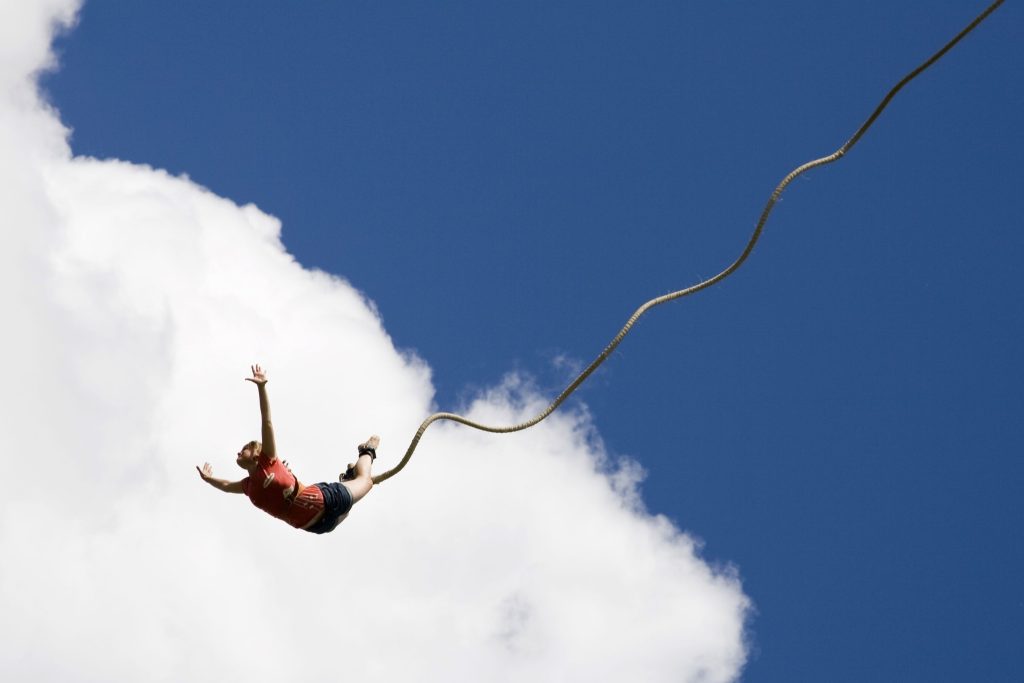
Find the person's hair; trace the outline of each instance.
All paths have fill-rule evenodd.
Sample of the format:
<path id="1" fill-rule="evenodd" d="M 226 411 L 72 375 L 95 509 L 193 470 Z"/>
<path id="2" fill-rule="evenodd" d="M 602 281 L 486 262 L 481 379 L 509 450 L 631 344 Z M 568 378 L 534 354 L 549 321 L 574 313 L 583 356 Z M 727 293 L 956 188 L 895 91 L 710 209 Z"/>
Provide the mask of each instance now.
<path id="1" fill-rule="evenodd" d="M 245 447 L 253 452 L 253 455 L 258 457 L 261 454 L 262 446 L 261 442 L 253 440 L 247 443 Z"/>

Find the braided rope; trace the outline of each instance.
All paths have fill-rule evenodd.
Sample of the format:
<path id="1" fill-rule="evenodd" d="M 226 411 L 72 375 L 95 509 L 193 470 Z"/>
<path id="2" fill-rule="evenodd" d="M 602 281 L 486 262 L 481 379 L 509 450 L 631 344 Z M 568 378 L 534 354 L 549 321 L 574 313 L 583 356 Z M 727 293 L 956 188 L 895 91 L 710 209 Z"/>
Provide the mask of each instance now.
<path id="1" fill-rule="evenodd" d="M 690 295 L 720 282 L 737 270 L 746 260 L 758 242 L 768 217 L 782 193 L 793 180 L 811 169 L 831 163 L 843 157 L 863 136 L 898 92 L 907 84 L 937 61 L 1002 4 L 1004 0 L 996 0 L 936 53 L 900 80 L 887 94 L 873 112 L 848 141 L 830 155 L 804 163 L 789 173 L 775 188 L 762 212 L 753 232 L 740 256 L 720 273 L 691 286 L 647 301 L 635 311 L 618 333 L 598 356 L 537 416 L 527 421 L 509 426 L 489 426 L 478 423 L 456 413 L 440 412 L 431 415 L 422 422 L 400 463 L 392 469 L 374 477 L 374 483 L 380 483 L 394 476 L 406 466 L 427 428 L 436 421 L 448 420 L 490 433 L 509 433 L 524 430 L 537 424 L 554 412 L 614 351 L 642 315 L 656 306 Z"/>

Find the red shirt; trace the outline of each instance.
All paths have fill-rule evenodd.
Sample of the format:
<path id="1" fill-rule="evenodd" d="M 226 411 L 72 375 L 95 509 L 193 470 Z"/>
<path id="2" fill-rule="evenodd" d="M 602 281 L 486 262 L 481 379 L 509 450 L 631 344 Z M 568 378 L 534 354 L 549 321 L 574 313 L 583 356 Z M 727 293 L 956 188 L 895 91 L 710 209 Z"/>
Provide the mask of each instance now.
<path id="1" fill-rule="evenodd" d="M 277 458 L 268 458 L 261 453 L 258 459 L 256 468 L 242 482 L 243 490 L 255 506 L 297 528 L 302 528 L 309 524 L 324 507 L 322 492 L 317 486 L 306 486 L 296 493 L 298 482 L 290 470 Z"/>

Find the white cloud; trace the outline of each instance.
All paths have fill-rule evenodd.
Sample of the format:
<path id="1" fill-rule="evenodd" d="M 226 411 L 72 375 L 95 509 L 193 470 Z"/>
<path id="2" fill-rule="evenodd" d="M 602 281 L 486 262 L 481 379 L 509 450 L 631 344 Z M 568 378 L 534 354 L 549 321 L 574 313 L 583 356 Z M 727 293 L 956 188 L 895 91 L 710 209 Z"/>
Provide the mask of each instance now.
<path id="1" fill-rule="evenodd" d="M 749 604 L 732 572 L 712 569 L 697 556 L 693 539 L 643 509 L 637 488 L 643 473 L 636 463 L 610 464 L 586 412 L 561 412 L 528 432 L 499 437 L 445 424 L 430 429 L 409 469 L 373 491 L 338 531 L 323 537 L 300 533 L 254 509 L 242 496 L 223 495 L 200 483 L 192 466 L 209 459 L 221 476 L 235 476 L 232 454 L 258 427 L 255 391 L 242 379 L 251 360 L 267 365 L 279 447 L 305 480 L 332 479 L 350 458 L 353 445 L 373 431 L 383 434 L 382 466 L 392 466 L 433 401 L 428 367 L 393 346 L 371 304 L 343 279 L 302 268 L 281 246 L 278 221 L 252 206 L 240 207 L 184 179 L 137 164 L 71 157 L 63 125 L 35 94 L 34 74 L 49 63 L 50 33 L 73 19 L 75 2 L 0 2 L 0 203 L 3 213 L 0 303 L 3 307 L 0 455 L 7 481 L 0 512 L 0 679 L 37 681 L 264 680 L 300 676 L 378 680 L 572 681 L 576 680 L 725 681 L 736 678 L 745 659 L 744 628 Z M 536 412 L 540 398 L 514 377 L 479 398 L 468 410 L 486 421 L 506 423 Z"/>

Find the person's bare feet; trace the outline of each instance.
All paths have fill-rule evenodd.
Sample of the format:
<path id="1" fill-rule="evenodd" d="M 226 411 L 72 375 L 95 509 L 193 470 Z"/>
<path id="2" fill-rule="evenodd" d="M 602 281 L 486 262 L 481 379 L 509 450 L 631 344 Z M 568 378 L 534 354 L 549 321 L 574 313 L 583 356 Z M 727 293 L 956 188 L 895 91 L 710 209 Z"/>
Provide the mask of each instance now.
<path id="1" fill-rule="evenodd" d="M 339 475 L 339 481 L 344 482 L 354 480 L 357 476 L 357 463 L 349 463 L 345 472 Z M 380 443 L 380 437 L 377 435 L 373 435 L 357 447 L 360 451 L 367 448 L 375 451 Z"/>

